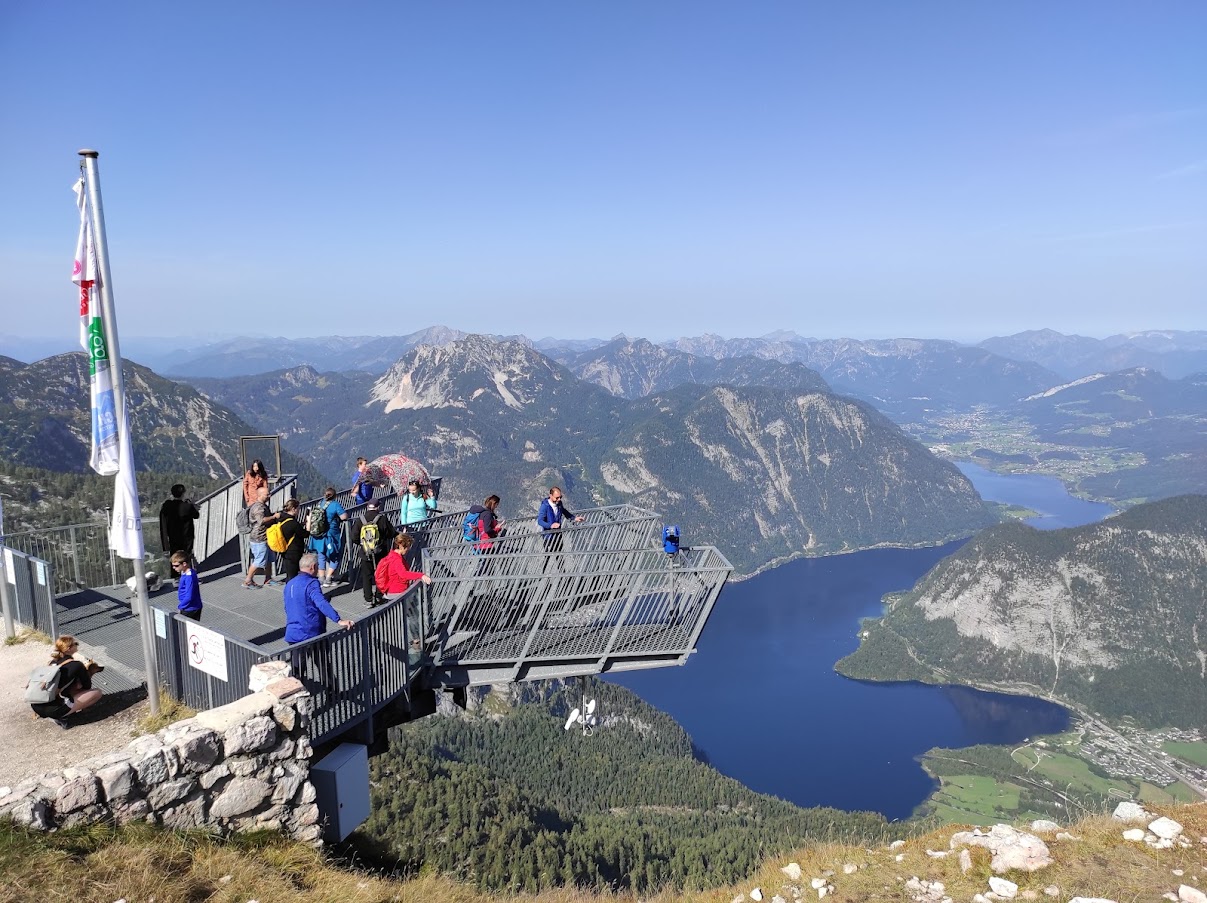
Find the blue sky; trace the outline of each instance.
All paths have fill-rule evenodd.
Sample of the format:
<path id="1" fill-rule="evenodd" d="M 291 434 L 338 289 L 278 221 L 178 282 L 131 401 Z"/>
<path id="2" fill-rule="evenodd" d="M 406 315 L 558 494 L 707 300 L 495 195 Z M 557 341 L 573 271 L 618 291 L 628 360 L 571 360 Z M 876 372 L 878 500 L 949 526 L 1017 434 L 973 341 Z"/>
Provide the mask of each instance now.
<path id="1" fill-rule="evenodd" d="M 565 336 L 759 335 L 782 327 L 808 336 L 980 338 L 1043 327 L 1096 336 L 1144 328 L 1207 329 L 1207 3 L 991 3 L 613 2 L 603 3 L 6 3 L 0 11 L 0 333 L 75 338 L 78 318 L 69 274 L 78 221 L 71 189 L 80 147 L 98 148 L 119 324 L 128 336 L 403 334 L 435 323 L 478 332 Z"/>

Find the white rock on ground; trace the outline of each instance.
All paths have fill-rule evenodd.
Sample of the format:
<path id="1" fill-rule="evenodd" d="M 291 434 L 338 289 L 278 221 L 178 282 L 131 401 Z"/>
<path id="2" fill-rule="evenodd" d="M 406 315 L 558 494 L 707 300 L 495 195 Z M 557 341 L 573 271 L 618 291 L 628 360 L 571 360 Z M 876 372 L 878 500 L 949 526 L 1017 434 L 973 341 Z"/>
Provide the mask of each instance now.
<path id="1" fill-rule="evenodd" d="M 997 824 L 987 833 L 978 829 L 970 832 L 959 832 L 952 836 L 949 844 L 952 849 L 962 846 L 981 846 L 990 849 L 993 854 L 991 868 L 996 873 L 1004 873 L 1015 870 L 1031 872 L 1047 867 L 1052 861 L 1048 847 L 1039 837 L 1018 830 L 1008 825 Z"/>
<path id="2" fill-rule="evenodd" d="M 1188 885 L 1180 885 L 1178 892 L 1178 899 L 1183 903 L 1207 903 L 1207 895 L 1202 891 Z"/>
<path id="3" fill-rule="evenodd" d="M 1182 833 L 1183 829 L 1182 825 L 1175 821 L 1167 817 L 1161 817 L 1150 823 L 1148 829 L 1158 837 L 1165 839 L 1172 839 L 1178 836 Z"/>
<path id="4" fill-rule="evenodd" d="M 763 900 L 763 894 L 760 888 L 757 887 L 751 890 L 750 895 L 751 899 L 757 902 Z"/>
<path id="5" fill-rule="evenodd" d="M 1008 899 L 1012 899 L 1018 894 L 1018 885 L 1005 879 L 995 876 L 991 876 L 988 881 L 991 891 L 1001 897 Z"/>
<path id="6" fill-rule="evenodd" d="M 1113 813 L 1112 817 L 1117 820 L 1130 822 L 1139 821 L 1146 821 L 1152 816 L 1139 804 L 1132 801 L 1125 801 L 1118 804 Z"/>
<path id="7" fill-rule="evenodd" d="M 1061 826 L 1053 821 L 1045 819 L 1040 819 L 1032 822 L 1030 826 L 1031 830 L 1035 832 L 1040 833 L 1059 831 Z"/>
<path id="8" fill-rule="evenodd" d="M 801 876 L 801 869 L 798 863 L 792 862 L 786 866 L 781 868 L 781 870 L 790 880 L 795 881 L 799 880 Z"/>
<path id="9" fill-rule="evenodd" d="M 1144 829 L 1134 828 L 1132 829 L 1128 829 L 1122 832 L 1123 839 L 1128 841 L 1139 842 L 1144 840 L 1145 833 Z"/>

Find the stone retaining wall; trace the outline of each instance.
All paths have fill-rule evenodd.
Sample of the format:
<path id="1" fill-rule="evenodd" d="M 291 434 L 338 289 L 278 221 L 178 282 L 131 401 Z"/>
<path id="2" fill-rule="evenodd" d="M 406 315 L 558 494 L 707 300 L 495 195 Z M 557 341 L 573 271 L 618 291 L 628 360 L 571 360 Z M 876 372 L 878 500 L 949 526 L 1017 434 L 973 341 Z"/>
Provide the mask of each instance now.
<path id="1" fill-rule="evenodd" d="M 29 779 L 12 788 L 0 787 L 0 816 L 44 830 L 109 820 L 119 823 L 142 820 L 173 829 L 205 827 L 223 834 L 254 829 L 276 829 L 304 842 L 318 843 L 322 831 L 315 790 L 308 778 L 312 749 L 305 729 L 314 706 L 299 680 L 288 677 L 272 681 L 262 690 L 226 706 L 204 712 L 130 743 L 125 749 L 84 761 L 73 767 Z"/>

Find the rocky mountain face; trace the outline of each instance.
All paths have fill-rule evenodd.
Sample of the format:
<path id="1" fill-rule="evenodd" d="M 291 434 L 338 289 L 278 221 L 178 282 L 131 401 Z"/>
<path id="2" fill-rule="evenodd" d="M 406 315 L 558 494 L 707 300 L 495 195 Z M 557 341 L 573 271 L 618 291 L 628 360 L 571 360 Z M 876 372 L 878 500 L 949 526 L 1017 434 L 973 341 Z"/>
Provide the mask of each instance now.
<path id="1" fill-rule="evenodd" d="M 702 385 L 780 386 L 805 391 L 828 391 L 829 387 L 819 375 L 800 364 L 782 363 L 753 356 L 718 358 L 696 355 L 659 346 L 646 340 L 621 337 L 598 347 L 579 353 L 553 355 L 580 378 L 603 387 L 613 394 L 624 398 L 635 399 L 687 383 Z"/>
<path id="2" fill-rule="evenodd" d="M 87 471 L 91 430 L 88 361 L 81 351 L 51 357 L 26 366 L 6 358 L 0 362 L 0 456 L 8 463 L 72 473 Z M 139 470 L 200 475 L 212 479 L 229 479 L 241 474 L 237 439 L 258 432 L 226 407 L 214 403 L 189 386 L 167 380 L 139 364 L 125 360 L 123 368 L 136 465 Z M 296 458 L 287 458 L 286 468 L 310 475 L 312 483 L 323 480 L 307 463 Z"/>
<path id="3" fill-rule="evenodd" d="M 1139 506 L 1095 525 L 1045 532 L 1016 523 L 1003 524 L 981 533 L 930 571 L 910 592 L 896 597 L 882 623 L 870 625 L 861 649 L 840 663 L 841 672 L 858 677 L 906 677 L 944 682 L 1027 687 L 1116 719 L 1128 715 L 1144 725 L 1200 727 L 1207 722 L 1207 495 L 1187 495 Z"/>
<path id="4" fill-rule="evenodd" d="M 954 467 L 935 458 L 868 406 L 824 392 L 784 387 L 685 385 L 634 401 L 612 396 L 524 343 L 471 336 L 441 347 L 418 346 L 369 386 L 358 377 L 293 370 L 264 377 L 257 384 L 239 380 L 206 382 L 206 392 L 268 432 L 280 431 L 293 448 L 310 455 L 325 472 L 343 473 L 355 458 L 399 451 L 417 457 L 445 478 L 442 508 L 447 510 L 496 492 L 504 498 L 502 512 L 513 519 L 532 517 L 549 484 L 562 484 L 572 509 L 629 501 L 656 509 L 685 528 L 688 542 L 717 544 L 747 573 L 778 557 L 882 544 L 928 543 L 971 532 L 992 522 L 975 492 Z"/>
<path id="5" fill-rule="evenodd" d="M 1172 379 L 1179 379 L 1190 374 L 1207 371 L 1207 331 L 1148 331 L 1114 335 L 1102 340 L 1075 335 L 1065 335 L 1050 329 L 1026 331 L 1009 336 L 989 338 L 978 345 L 999 355 L 1022 361 L 1035 362 L 1069 379 L 1100 373 L 1143 367 L 1155 370 Z"/>

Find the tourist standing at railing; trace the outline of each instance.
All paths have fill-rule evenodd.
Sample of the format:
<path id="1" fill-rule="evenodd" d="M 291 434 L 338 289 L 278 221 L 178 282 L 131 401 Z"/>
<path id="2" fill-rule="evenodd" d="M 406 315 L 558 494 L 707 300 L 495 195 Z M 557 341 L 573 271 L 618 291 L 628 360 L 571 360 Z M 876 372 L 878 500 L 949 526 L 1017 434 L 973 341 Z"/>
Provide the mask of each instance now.
<path id="1" fill-rule="evenodd" d="M 486 498 L 483 504 L 471 506 L 462 524 L 463 540 L 472 544 L 472 548 L 477 552 L 488 552 L 493 544 L 493 540 L 505 534 L 505 519 L 497 516 L 497 509 L 501 501 L 500 496 L 492 495 Z"/>
<path id="2" fill-rule="evenodd" d="M 255 503 L 259 488 L 269 488 L 268 475 L 261 460 L 255 459 L 245 474 L 243 481 L 243 492 L 245 507 Z"/>
<path id="3" fill-rule="evenodd" d="M 280 513 L 270 513 L 268 503 L 270 493 L 267 487 L 262 487 L 257 490 L 257 497 L 248 509 L 248 519 L 251 530 L 249 536 L 250 560 L 243 586 L 249 589 L 260 588 L 261 584 L 257 584 L 254 578 L 257 572 L 263 572 L 265 577 L 264 586 L 270 582 L 270 564 L 272 559 L 267 540 L 267 529 L 269 524 L 280 519 Z"/>
<path id="4" fill-rule="evenodd" d="M 189 499 L 185 498 L 186 486 L 178 483 L 171 487 L 171 497 L 162 504 L 159 514 L 160 537 L 163 551 L 169 554 L 178 550 L 185 551 L 189 556 L 191 563 L 196 564 L 193 556 L 195 536 L 194 521 L 200 518 L 200 513 L 196 505 Z"/>
<path id="5" fill-rule="evenodd" d="M 409 570 L 405 559 L 414 542 L 412 535 L 403 533 L 397 536 L 394 541 L 393 548 L 380 563 L 374 575 L 377 587 L 384 596 L 384 602 L 392 602 L 402 597 L 416 580 L 428 585 L 432 582 L 430 577 L 420 572 Z M 414 596 L 407 601 L 404 613 L 407 624 L 410 652 L 415 655 L 420 655 L 422 648 L 418 600 Z"/>
<path id="6" fill-rule="evenodd" d="M 431 578 L 421 572 L 410 570 L 406 562 L 406 556 L 414 542 L 413 537 L 408 534 L 398 534 L 393 543 L 393 549 L 387 554 L 376 568 L 374 576 L 377 587 L 385 597 L 386 602 L 394 601 L 402 596 L 417 579 L 430 586 Z"/>
<path id="7" fill-rule="evenodd" d="M 387 514 L 382 512 L 377 502 L 370 501 L 353 527 L 352 541 L 361 547 L 361 565 L 362 590 L 366 608 L 372 608 L 384 601 L 376 587 L 374 577 L 378 564 L 391 551 L 397 533 Z"/>
<path id="8" fill-rule="evenodd" d="M 353 475 L 353 489 L 355 489 L 354 506 L 358 506 L 367 503 L 373 496 L 374 488 L 368 477 L 369 463 L 365 457 L 357 457 L 356 470 Z"/>
<path id="9" fill-rule="evenodd" d="M 430 484 L 422 487 L 418 480 L 413 479 L 409 481 L 407 493 L 403 496 L 399 509 L 399 524 L 404 527 L 422 522 L 438 509 Z"/>
<path id="10" fill-rule="evenodd" d="M 300 505 L 296 499 L 290 498 L 282 505 L 281 520 L 281 531 L 286 544 L 285 551 L 280 554 L 285 580 L 290 580 L 299 574 L 300 560 L 305 551 L 309 535 L 304 526 L 296 520 Z"/>
<path id="11" fill-rule="evenodd" d="M 313 552 L 307 552 L 300 559 L 300 573 L 286 584 L 284 592 L 284 607 L 286 619 L 285 641 L 291 644 L 300 643 L 325 634 L 328 620 L 336 622 L 340 627 L 351 628 L 356 624 L 353 620 L 343 619 L 326 598 L 317 578 L 318 558 Z M 291 658 L 293 673 L 298 679 L 306 681 L 308 677 L 308 661 L 314 663 L 319 686 L 310 685 L 312 692 L 319 689 L 330 691 L 334 689 L 335 675 L 332 667 L 329 646 L 324 642 L 294 652 Z"/>
<path id="12" fill-rule="evenodd" d="M 537 523 L 545 535 L 546 552 L 561 552 L 563 540 L 561 531 L 564 522 L 578 523 L 584 519 L 580 516 L 576 516 L 562 504 L 563 494 L 560 487 L 555 486 L 550 488 L 548 497 L 542 501 L 538 515 Z"/>
<path id="13" fill-rule="evenodd" d="M 171 565 L 177 575 L 178 585 L 178 612 L 185 617 L 199 622 L 203 606 L 198 580 L 189 558 L 183 551 L 176 551 L 171 558 Z"/>
<path id="14" fill-rule="evenodd" d="M 337 493 L 334 487 L 330 486 L 325 489 L 323 501 L 316 503 L 315 509 L 321 506 L 326 524 L 326 532 L 319 536 L 313 525 L 314 508 L 308 513 L 307 528 L 310 535 L 308 542 L 308 550 L 316 554 L 323 587 L 329 588 L 335 585 L 335 571 L 343 551 L 342 523 L 347 520 L 349 515 L 336 499 Z"/>

